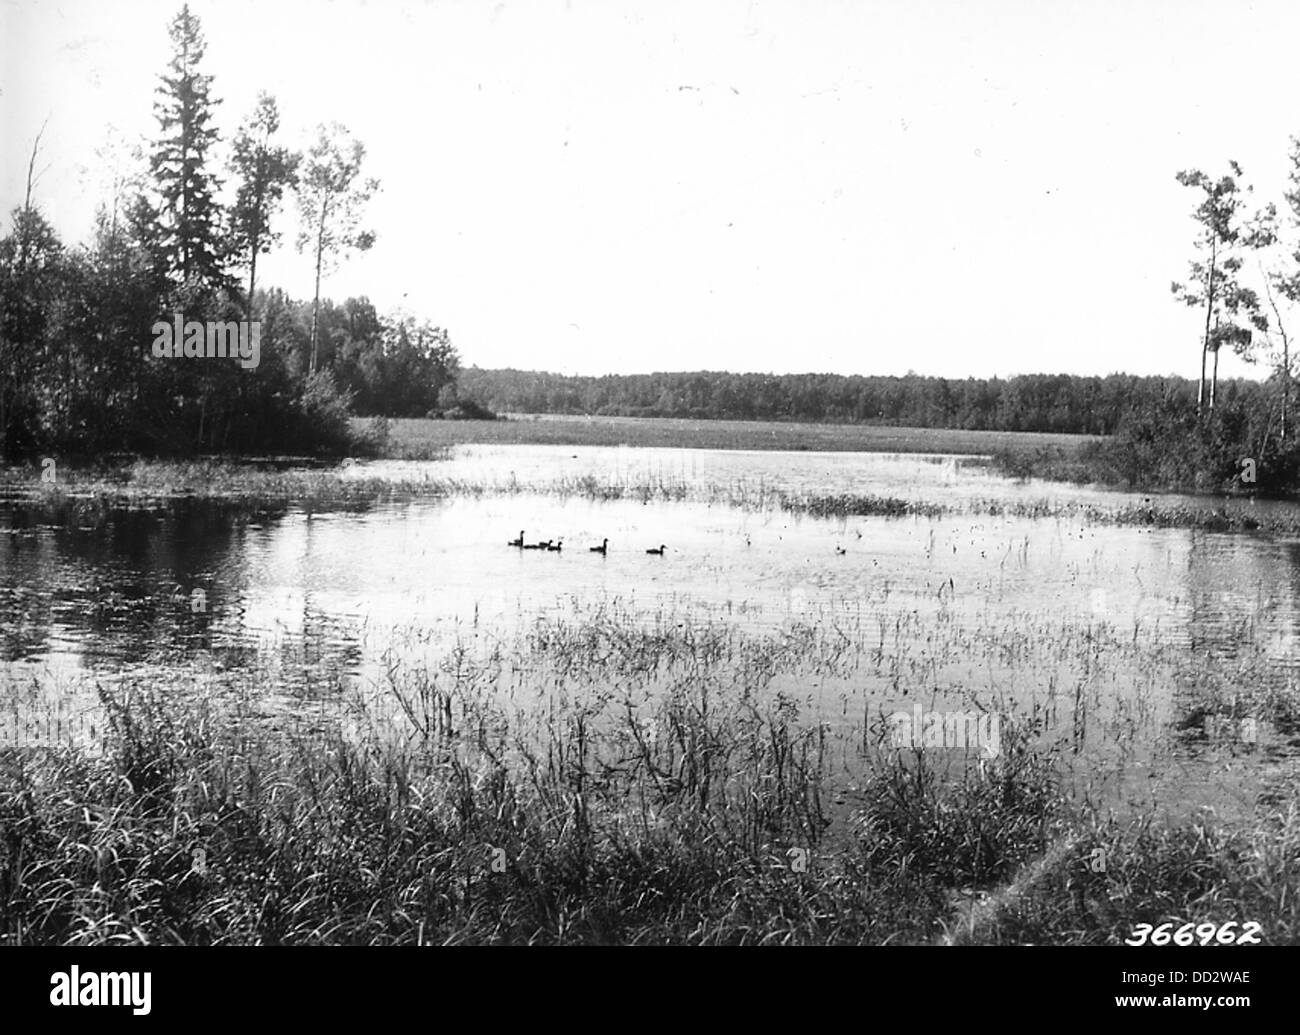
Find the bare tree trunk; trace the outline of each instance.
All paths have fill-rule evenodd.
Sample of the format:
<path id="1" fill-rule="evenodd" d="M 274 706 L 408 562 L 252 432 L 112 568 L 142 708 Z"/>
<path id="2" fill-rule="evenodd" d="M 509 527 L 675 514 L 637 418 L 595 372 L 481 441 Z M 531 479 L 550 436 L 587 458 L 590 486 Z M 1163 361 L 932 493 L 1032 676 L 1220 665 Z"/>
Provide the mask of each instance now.
<path id="1" fill-rule="evenodd" d="M 1200 416 L 1202 412 L 1205 393 L 1208 344 L 1208 337 L 1203 342 L 1201 361 L 1201 367 L 1198 391 L 1197 404 L 1197 415 Z"/>
<path id="2" fill-rule="evenodd" d="M 1213 372 L 1210 386 L 1209 403 L 1209 410 L 1213 412 L 1215 404 L 1216 391 L 1217 385 L 1217 370 L 1219 359 L 1219 348 L 1213 349 Z"/>
<path id="3" fill-rule="evenodd" d="M 41 138 L 48 122 L 48 118 L 35 138 L 28 166 L 23 210 L 25 215 L 31 215 L 31 200 L 34 183 L 34 166 L 38 155 Z M 22 272 L 25 268 L 30 240 L 30 224 L 25 220 L 23 232 L 19 240 L 19 268 Z"/>
<path id="4" fill-rule="evenodd" d="M 320 293 L 320 287 L 323 251 L 323 242 L 327 208 L 327 203 L 322 200 L 320 224 L 319 222 L 316 252 L 315 291 L 313 306 L 311 337 L 311 356 L 309 370 L 309 375 L 315 373 L 317 362 L 318 316 Z"/>
<path id="5" fill-rule="evenodd" d="M 250 273 L 247 303 L 247 317 L 251 321 L 253 317 L 253 298 L 255 283 L 255 279 L 256 261 L 258 249 L 258 244 L 255 238 L 252 248 L 250 263 Z"/>
<path id="6" fill-rule="evenodd" d="M 1285 440 L 1286 434 L 1291 375 L 1289 359 L 1289 340 L 1285 330 L 1279 309 L 1273 296 L 1267 275 L 1263 275 L 1263 281 L 1267 297 L 1275 317 L 1283 345 L 1282 381 L 1283 385 L 1283 395 L 1280 438 Z M 1264 272 L 1261 266 L 1261 275 Z"/>
<path id="7" fill-rule="evenodd" d="M 1215 277 L 1217 266 L 1217 240 L 1211 230 L 1210 242 L 1211 246 L 1211 261 L 1207 289 L 1205 327 L 1202 352 L 1200 381 L 1198 390 L 1197 415 L 1201 417 L 1206 383 L 1206 355 L 1209 349 L 1211 322 L 1214 310 L 1215 294 Z"/>
<path id="8" fill-rule="evenodd" d="M 261 225 L 264 201 L 261 185 L 264 177 L 264 149 L 267 142 L 264 138 L 262 148 L 258 153 L 258 161 L 256 175 L 259 188 L 255 201 L 251 247 L 249 288 L 247 302 L 247 318 L 251 321 L 253 317 L 253 300 L 255 285 L 255 276 L 257 257 L 260 249 Z"/>

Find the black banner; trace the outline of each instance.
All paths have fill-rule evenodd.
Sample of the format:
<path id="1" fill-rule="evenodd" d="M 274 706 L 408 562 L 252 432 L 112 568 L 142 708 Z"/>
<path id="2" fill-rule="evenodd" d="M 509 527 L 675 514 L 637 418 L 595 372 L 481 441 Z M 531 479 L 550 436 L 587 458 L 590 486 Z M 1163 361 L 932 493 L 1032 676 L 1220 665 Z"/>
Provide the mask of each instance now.
<path id="1" fill-rule="evenodd" d="M 18 1032 L 17 1022 L 174 1027 L 177 1023 L 405 1021 L 428 1014 L 431 1026 L 476 1015 L 486 1023 L 584 1020 L 583 1026 L 716 1015 L 733 1020 L 749 1014 L 764 1020 L 843 1014 L 869 1020 L 896 1016 L 999 1024 L 1013 1018 L 1104 1020 L 1129 1015 L 1165 1025 L 1204 1015 L 1219 1023 L 1270 1016 L 1294 1003 L 1295 948 L 1226 949 L 862 948 L 817 949 L 441 948 L 258 948 L 37 948 L 0 951 L 0 989 L 7 1029 Z"/>

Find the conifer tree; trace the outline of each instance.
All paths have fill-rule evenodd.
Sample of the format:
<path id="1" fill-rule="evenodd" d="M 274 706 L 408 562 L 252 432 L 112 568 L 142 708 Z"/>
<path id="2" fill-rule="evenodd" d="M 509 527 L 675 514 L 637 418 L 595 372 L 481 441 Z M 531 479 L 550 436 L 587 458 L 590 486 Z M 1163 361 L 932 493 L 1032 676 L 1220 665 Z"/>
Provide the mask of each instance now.
<path id="1" fill-rule="evenodd" d="M 199 21 L 185 4 L 168 27 L 174 54 L 157 90 L 154 112 L 161 129 L 150 160 L 158 219 L 159 242 L 170 281 L 187 295 L 204 294 L 226 285 L 223 250 L 219 242 L 220 211 L 215 196 L 220 184 L 207 168 L 209 152 L 218 137 L 212 122 L 211 76 L 198 72 L 206 47 Z"/>

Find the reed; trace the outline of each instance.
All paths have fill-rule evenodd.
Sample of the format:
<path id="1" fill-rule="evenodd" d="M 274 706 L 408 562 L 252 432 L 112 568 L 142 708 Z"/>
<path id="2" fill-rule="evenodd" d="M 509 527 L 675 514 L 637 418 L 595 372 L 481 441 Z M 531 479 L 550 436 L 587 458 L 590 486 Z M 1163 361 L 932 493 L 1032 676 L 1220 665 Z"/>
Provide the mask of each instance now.
<path id="1" fill-rule="evenodd" d="M 781 511 L 821 518 L 875 517 L 898 518 L 937 518 L 962 515 L 1046 519 L 1084 524 L 1173 528 L 1285 535 L 1300 535 L 1300 516 L 1290 510 L 1255 508 L 1247 500 L 1198 505 L 1174 498 L 1106 505 L 1075 500 L 977 498 L 973 499 L 909 498 L 850 493 L 827 494 L 799 492 L 763 481 L 710 482 L 651 474 L 610 477 L 568 475 L 538 480 L 439 476 L 436 466 L 411 466 L 406 474 L 364 475 L 364 468 L 292 468 L 276 470 L 220 461 L 195 463 L 137 462 L 127 468 L 62 468 L 55 484 L 42 483 L 36 469 L 9 468 L 0 473 L 0 493 L 18 502 L 25 519 L 77 527 L 95 527 L 108 521 L 115 510 L 162 507 L 173 510 L 202 503 L 247 513 L 277 514 L 292 506 L 329 509 L 363 509 L 393 501 L 533 495 L 601 502 L 627 500 L 643 503 L 688 502 L 727 506 L 754 512 Z"/>
<path id="2" fill-rule="evenodd" d="M 1183 665 L 1155 639 L 1102 625 L 1080 632 L 1041 616 L 971 633 L 929 616 L 832 607 L 761 634 L 667 609 L 648 616 L 616 597 L 523 623 L 513 636 L 424 642 L 428 660 L 417 666 L 399 641 L 375 680 L 303 687 L 312 707 L 268 709 L 268 698 L 297 683 L 264 657 L 194 682 L 100 681 L 95 733 L 76 746 L 9 747 L 0 753 L 0 938 L 5 944 L 922 943 L 956 936 L 974 942 L 1100 943 L 1121 940 L 1139 920 L 1253 918 L 1278 942 L 1298 935 L 1294 787 L 1279 776 L 1239 820 L 1099 807 L 1085 740 L 1139 752 L 1171 717 L 1144 711 L 1146 696 L 1165 678 L 1185 687 L 1183 702 L 1221 700 L 1255 669 Z M 1151 671 L 1151 687 L 1127 687 L 1112 700 L 1089 678 L 1045 695 L 1021 694 L 1000 674 L 985 701 L 1006 711 L 998 757 L 892 749 L 868 707 L 879 687 L 944 684 L 950 664 L 968 672 L 977 658 L 1048 686 L 1048 672 L 1091 671 L 1125 651 Z M 861 682 L 861 721 L 842 721 L 798 687 L 812 678 Z M 1282 682 L 1231 707 L 1271 723 L 1290 715 L 1296 689 Z M 951 700 L 971 700 L 972 687 L 949 685 Z"/>

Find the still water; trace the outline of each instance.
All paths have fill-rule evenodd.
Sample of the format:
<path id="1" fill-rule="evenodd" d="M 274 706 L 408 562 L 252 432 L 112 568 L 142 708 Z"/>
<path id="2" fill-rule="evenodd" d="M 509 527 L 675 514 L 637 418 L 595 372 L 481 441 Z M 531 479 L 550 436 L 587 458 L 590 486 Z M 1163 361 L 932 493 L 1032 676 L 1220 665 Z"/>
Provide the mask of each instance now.
<path id="1" fill-rule="evenodd" d="M 290 507 L 257 516 L 203 501 L 114 513 L 99 527 L 42 526 L 22 501 L 0 502 L 0 692 L 10 704 L 40 696 L 91 709 L 93 683 L 195 668 L 237 669 L 271 653 L 287 659 L 282 685 L 265 690 L 292 708 L 295 683 L 314 671 L 346 683 L 377 682 L 394 661 L 427 664 L 466 644 L 481 654 L 524 641 L 549 623 L 587 624 L 616 614 L 620 627 L 707 629 L 758 642 L 809 629 L 808 656 L 774 671 L 764 685 L 797 695 L 811 718 L 861 730 L 868 712 L 942 701 L 1024 710 L 1039 706 L 1078 713 L 1086 700 L 1094 742 L 1150 760 L 1157 744 L 1170 742 L 1161 778 L 1189 788 L 1187 751 L 1171 733 L 1186 716 L 1180 696 L 1202 677 L 1287 687 L 1300 667 L 1300 544 L 1262 536 L 1083 524 L 1078 520 L 979 516 L 823 519 L 699 502 L 595 501 L 517 490 L 569 478 L 764 487 L 796 492 L 880 494 L 920 500 L 1037 500 L 1125 504 L 1135 496 L 1001 479 L 973 458 L 575 447 L 464 447 L 448 462 L 357 464 L 353 474 L 462 479 L 513 490 L 342 509 Z M 562 541 L 559 553 L 508 547 L 523 529 L 527 542 Z M 1264 729 L 1269 751 L 1289 751 L 1287 731 Z M 1134 779 L 1129 757 L 1120 784 Z"/>

